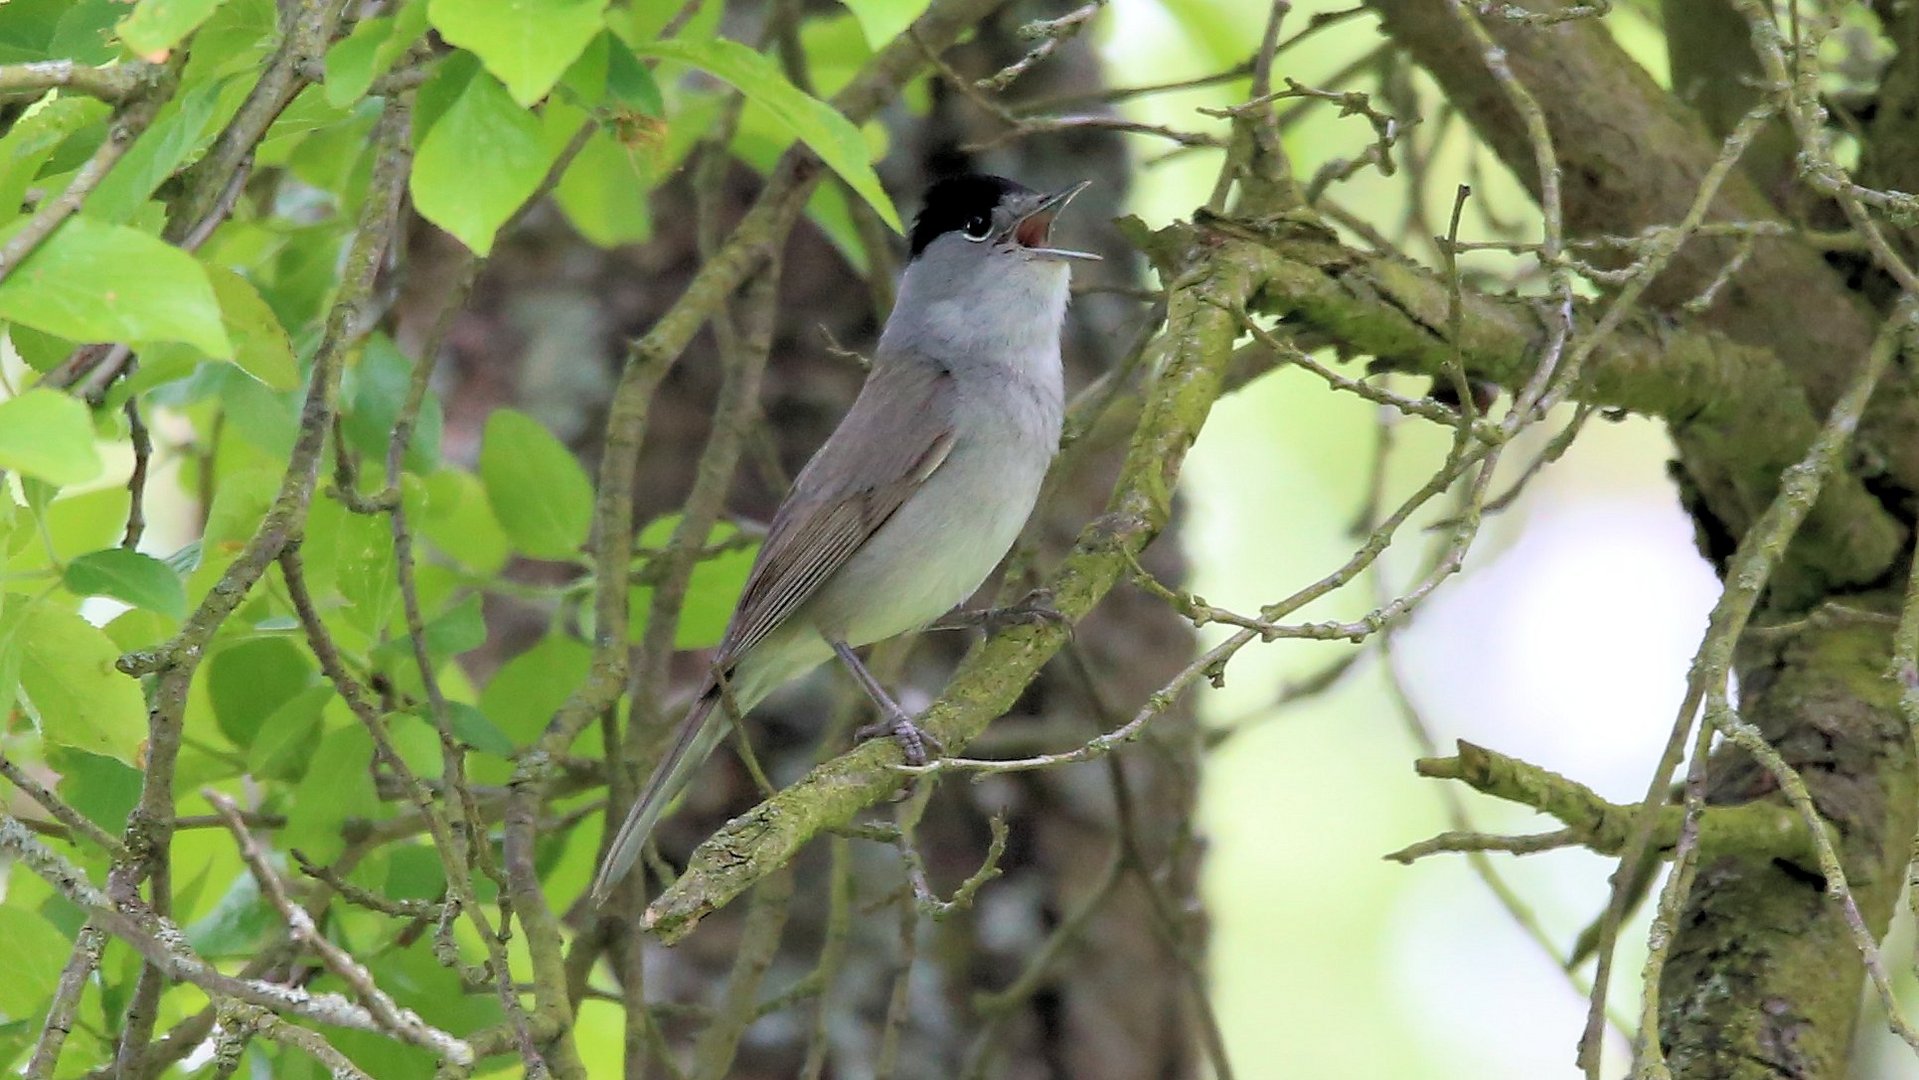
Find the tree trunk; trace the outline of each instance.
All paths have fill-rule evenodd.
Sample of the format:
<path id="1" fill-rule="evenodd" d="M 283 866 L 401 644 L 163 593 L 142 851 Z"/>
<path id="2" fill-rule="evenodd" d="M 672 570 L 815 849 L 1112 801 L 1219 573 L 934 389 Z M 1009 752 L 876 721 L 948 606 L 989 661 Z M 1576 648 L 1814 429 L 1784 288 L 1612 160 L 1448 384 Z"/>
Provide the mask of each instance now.
<path id="1" fill-rule="evenodd" d="M 1865 928 L 1875 940 L 1885 933 L 1912 847 L 1919 788 L 1912 743 L 1891 680 L 1892 634 L 1901 598 L 1884 583 L 1905 578 L 1906 560 L 1839 553 L 1854 519 L 1831 529 L 1807 528 L 1781 561 L 1754 624 L 1787 624 L 1746 636 L 1738 650 L 1739 711 L 1803 776 L 1817 806 L 1839 831 L 1839 853 Z M 1866 969 L 1845 915 L 1818 874 L 1774 858 L 1722 856 L 1698 868 L 1660 986 L 1659 1032 L 1674 1076 L 1686 1078 L 1839 1077 L 1845 1073 Z M 1569 236 L 1623 235 L 1681 219 L 1720 150 L 1717 144 L 1758 94 L 1737 79 L 1758 70 L 1746 47 L 1746 18 L 1714 3 L 1669 9 L 1676 83 L 1715 89 L 1691 95 L 1696 114 L 1664 91 L 1592 19 L 1535 27 L 1495 18 L 1484 21 L 1518 81 L 1531 91 L 1554 139 Z M 1885 289 L 1806 246 L 1784 242 L 1757 246 L 1753 261 L 1698 318 L 1730 337 L 1770 350 L 1796 378 L 1816 416 L 1824 416 L 1865 359 L 1874 325 L 1890 305 Z M 1532 144 L 1479 46 L 1464 35 L 1445 5 L 1409 0 L 1372 0 L 1394 38 L 1413 52 L 1523 183 L 1542 192 Z M 1880 386 L 1847 464 L 1895 520 L 1910 523 L 1919 444 L 1911 420 L 1919 403 L 1909 372 L 1895 368 Z M 1673 424 L 1682 497 L 1698 526 L 1702 552 L 1721 570 L 1771 492 L 1739 490 L 1738 465 L 1680 422 Z M 1708 218 L 1763 221 L 1781 200 L 1778 159 L 1796 145 L 1768 134 L 1724 187 Z M 1673 308 L 1699 293 L 1731 256 L 1725 246 L 1694 239 L 1647 292 L 1650 303 Z M 1782 798 L 1771 774 L 1728 745 L 1710 760 L 1710 800 L 1715 806 Z M 1710 38 L 1713 51 L 1680 47 Z M 1838 217 L 1828 205 L 1813 216 Z"/>

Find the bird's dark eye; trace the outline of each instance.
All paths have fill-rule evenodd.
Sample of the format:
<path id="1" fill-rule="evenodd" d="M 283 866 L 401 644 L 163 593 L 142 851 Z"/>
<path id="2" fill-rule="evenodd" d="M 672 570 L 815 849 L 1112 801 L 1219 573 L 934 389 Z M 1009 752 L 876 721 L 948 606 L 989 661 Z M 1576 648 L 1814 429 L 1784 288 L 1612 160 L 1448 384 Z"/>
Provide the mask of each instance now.
<path id="1" fill-rule="evenodd" d="M 982 213 L 974 215 L 967 219 L 963 226 L 964 235 L 970 240 L 977 242 L 985 240 L 991 232 L 991 220 L 989 215 Z"/>

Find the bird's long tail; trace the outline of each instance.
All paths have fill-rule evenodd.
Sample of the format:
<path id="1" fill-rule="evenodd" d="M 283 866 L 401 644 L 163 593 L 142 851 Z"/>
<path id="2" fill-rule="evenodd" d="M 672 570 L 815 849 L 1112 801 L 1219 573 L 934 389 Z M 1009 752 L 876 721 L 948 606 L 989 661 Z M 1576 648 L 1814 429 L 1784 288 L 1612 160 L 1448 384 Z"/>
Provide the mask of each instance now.
<path id="1" fill-rule="evenodd" d="M 725 710 L 719 708 L 720 692 L 711 688 L 694 701 L 672 745 L 655 768 L 612 843 L 591 890 L 592 904 L 602 906 L 637 860 L 650 833 L 671 800 L 683 789 L 693 774 L 724 738 L 729 722 Z"/>

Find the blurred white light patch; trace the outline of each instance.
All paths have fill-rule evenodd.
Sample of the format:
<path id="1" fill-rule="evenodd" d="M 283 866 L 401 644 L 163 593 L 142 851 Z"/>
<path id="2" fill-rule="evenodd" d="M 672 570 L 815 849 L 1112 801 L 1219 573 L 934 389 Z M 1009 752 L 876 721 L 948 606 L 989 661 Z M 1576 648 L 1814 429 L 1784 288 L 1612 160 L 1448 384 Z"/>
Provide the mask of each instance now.
<path id="1" fill-rule="evenodd" d="M 1575 1062 L 1576 1044 L 1585 1022 L 1588 1001 L 1539 946 L 1531 941 L 1460 859 L 1450 873 L 1427 873 L 1406 898 L 1389 947 L 1405 960 L 1396 970 L 1400 993 L 1398 1015 L 1414 1018 L 1408 1037 L 1450 1065 L 1445 1075 L 1493 1080 L 1575 1080 L 1582 1075 Z M 1635 1017 L 1636 992 L 1645 928 L 1641 919 L 1624 928 L 1615 971 L 1614 1015 Z M 1630 1046 L 1618 1029 L 1608 1028 L 1602 1076 L 1608 1080 L 1626 1077 L 1630 1066 Z M 1573 936 L 1556 926 L 1549 931 L 1562 951 Z M 1603 904 L 1604 891 L 1588 893 Z"/>
<path id="2" fill-rule="evenodd" d="M 1535 495 L 1513 545 L 1438 593 L 1401 639 L 1399 669 L 1443 751 L 1462 738 L 1577 778 L 1615 801 L 1640 799 L 1683 697 L 1686 673 L 1720 584 L 1692 545 L 1690 523 L 1667 490 L 1651 484 L 1595 492 L 1563 475 Z M 1420 865 L 1394 919 L 1395 973 L 1404 1014 L 1417 1018 L 1418 1039 L 1454 1061 L 1483 1057 L 1488 1077 L 1575 1078 L 1572 1043 L 1583 1024 L 1585 1001 L 1457 856 L 1439 856 Z M 1492 856 L 1495 865 L 1536 913 L 1561 951 L 1604 901 L 1609 862 L 1578 851 L 1526 857 Z M 1614 1008 L 1631 1014 L 1645 931 L 1643 914 L 1622 932 Z M 1555 821 L 1465 793 L 1477 826 L 1501 832 L 1555 828 Z M 1617 1035 L 1609 1041 L 1607 1076 L 1624 1075 L 1629 1055 Z"/>
<path id="3" fill-rule="evenodd" d="M 1460 737 L 1573 776 L 1616 801 L 1641 798 L 1683 696 L 1685 675 L 1720 586 L 1711 568 L 1694 552 L 1690 523 L 1667 490 L 1638 494 L 1541 492 L 1511 547 L 1437 592 L 1401 638 L 1401 672 L 1442 748 Z"/>

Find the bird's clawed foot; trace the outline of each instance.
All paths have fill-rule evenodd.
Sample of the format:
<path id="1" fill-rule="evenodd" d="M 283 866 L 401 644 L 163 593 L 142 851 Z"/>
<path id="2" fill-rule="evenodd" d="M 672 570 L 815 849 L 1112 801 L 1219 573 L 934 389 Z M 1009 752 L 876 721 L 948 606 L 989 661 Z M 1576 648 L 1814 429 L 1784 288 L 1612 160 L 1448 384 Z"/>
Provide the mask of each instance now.
<path id="1" fill-rule="evenodd" d="M 914 723 L 913 719 L 901 711 L 893 711 L 882 720 L 856 729 L 854 740 L 861 742 L 876 738 L 891 737 L 900 744 L 906 764 L 916 767 L 926 766 L 930 759 L 927 752 L 929 747 L 937 754 L 942 749 L 937 739 Z"/>
<path id="2" fill-rule="evenodd" d="M 1001 607 L 981 609 L 957 609 L 931 624 L 927 629 L 940 630 L 981 629 L 989 636 L 1011 626 L 1051 624 L 1071 629 L 1071 620 L 1053 606 L 1054 596 L 1050 589 L 1039 588 L 1032 591 L 1016 603 Z"/>

